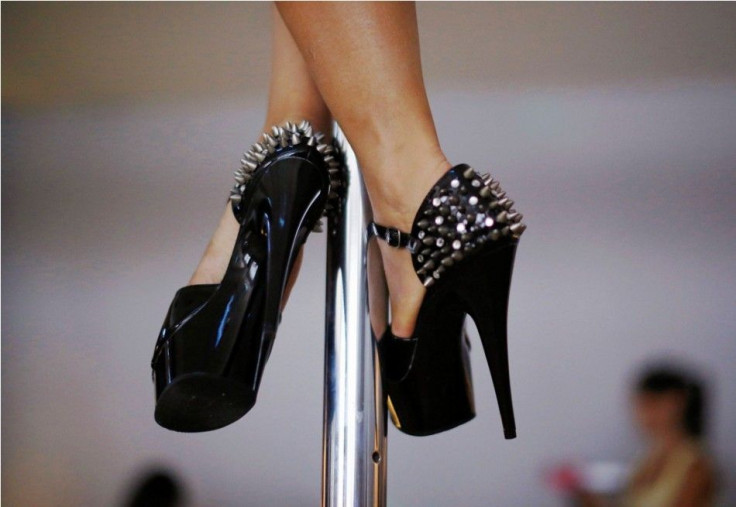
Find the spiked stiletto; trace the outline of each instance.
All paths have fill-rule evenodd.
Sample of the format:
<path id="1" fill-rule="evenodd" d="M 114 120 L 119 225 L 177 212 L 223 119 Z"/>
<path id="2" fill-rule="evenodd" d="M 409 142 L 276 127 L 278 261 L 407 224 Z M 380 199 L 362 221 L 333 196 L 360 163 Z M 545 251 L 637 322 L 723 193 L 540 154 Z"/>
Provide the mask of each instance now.
<path id="1" fill-rule="evenodd" d="M 274 127 L 246 153 L 236 174 L 229 200 L 240 228 L 225 275 L 220 283 L 185 286 L 176 293 L 162 327 L 153 353 L 152 366 L 156 397 L 155 418 L 160 425 L 172 430 L 189 432 L 213 430 L 234 422 L 250 410 L 255 403 L 265 364 L 269 357 L 280 319 L 280 309 L 286 283 L 296 255 L 312 229 L 318 230 L 321 218 L 339 207 L 343 173 L 342 153 L 337 143 L 322 143 L 323 133 L 314 132 L 309 122 L 304 121 L 298 125 L 291 123 Z"/>
<path id="2" fill-rule="evenodd" d="M 507 309 L 514 258 L 519 239 L 526 227 L 521 221 L 522 215 L 512 208 L 513 202 L 490 175 L 481 176 L 467 164 L 460 164 L 451 168 L 433 185 L 417 211 L 410 233 L 371 222 L 367 233 L 387 242 L 392 246 L 409 249 L 416 274 L 427 289 L 412 338 L 401 338 L 394 336 L 389 325 L 379 343 L 390 412 L 416 418 L 421 410 L 411 404 L 415 399 L 432 395 L 421 380 L 428 378 L 428 372 L 449 367 L 456 371 L 453 376 L 456 385 L 462 351 L 456 346 L 447 360 L 423 350 L 437 347 L 436 340 L 449 340 L 454 344 L 463 343 L 457 337 L 461 330 L 465 312 L 473 319 L 478 329 L 493 381 L 506 439 L 515 438 L 516 432 L 509 378 L 507 343 Z M 443 328 L 436 327 L 439 318 L 447 319 Z M 437 333 L 437 329 L 444 329 L 448 334 L 441 338 Z M 443 414 L 437 410 L 431 416 L 436 418 Z M 433 423 L 425 420 L 424 425 Z"/>

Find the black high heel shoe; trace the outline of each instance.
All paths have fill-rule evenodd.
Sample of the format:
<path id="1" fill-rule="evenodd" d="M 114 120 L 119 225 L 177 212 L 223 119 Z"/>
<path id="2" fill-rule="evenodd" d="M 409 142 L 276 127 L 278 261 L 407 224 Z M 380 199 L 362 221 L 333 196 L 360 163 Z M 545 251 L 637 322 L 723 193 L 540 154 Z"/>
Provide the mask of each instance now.
<path id="1" fill-rule="evenodd" d="M 408 339 L 395 337 L 389 326 L 379 344 L 390 410 L 416 415 L 418 410 L 410 405 L 413 399 L 432 395 L 421 382 L 429 372 L 447 367 L 448 361 L 424 351 L 440 338 L 435 332 L 438 314 L 447 319 L 448 336 L 443 339 L 457 341 L 457 324 L 451 325 L 459 312 L 466 312 L 476 323 L 491 373 L 506 439 L 516 438 L 516 432 L 510 387 L 507 345 L 507 309 L 514 257 L 520 236 L 526 227 L 521 221 L 522 215 L 512 208 L 514 203 L 489 175 L 482 176 L 466 164 L 459 164 L 449 169 L 430 190 L 418 210 L 410 233 L 372 222 L 369 226 L 369 236 L 376 236 L 393 246 L 410 250 L 415 271 L 427 290 L 419 314 L 414 335 Z M 412 370 L 416 370 L 416 381 L 409 382 Z M 460 355 L 450 356 L 450 364 Z"/>
<path id="2" fill-rule="evenodd" d="M 339 207 L 343 173 L 342 155 L 337 143 L 322 144 L 323 134 L 314 132 L 310 124 L 304 120 L 299 126 L 291 123 L 274 127 L 244 155 L 241 168 L 235 172 L 235 184 L 230 196 L 234 216 L 241 225 L 225 275 L 219 284 L 193 285 L 180 288 L 172 301 L 154 350 L 152 365 L 156 396 L 155 419 L 161 426 L 177 431 L 191 432 L 213 430 L 234 422 L 250 410 L 255 403 L 264 367 L 269 357 L 281 315 L 280 309 L 285 286 L 296 255 L 312 229 L 319 229 L 320 218 Z"/>

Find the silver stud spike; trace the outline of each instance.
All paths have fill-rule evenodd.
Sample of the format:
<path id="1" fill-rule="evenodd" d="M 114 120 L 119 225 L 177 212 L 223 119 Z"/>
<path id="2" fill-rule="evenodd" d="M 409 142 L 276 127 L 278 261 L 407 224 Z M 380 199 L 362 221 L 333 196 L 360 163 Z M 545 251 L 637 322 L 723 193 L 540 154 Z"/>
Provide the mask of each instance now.
<path id="1" fill-rule="evenodd" d="M 482 197 L 489 197 L 491 193 L 489 187 L 482 187 L 479 192 L 479 195 Z"/>
<path id="2" fill-rule="evenodd" d="M 295 133 L 291 135 L 291 143 L 294 145 L 299 144 L 300 140 L 300 135 L 296 133 Z"/>
<path id="3" fill-rule="evenodd" d="M 497 229 L 493 229 L 490 234 L 490 238 L 495 241 L 499 239 L 501 235 L 501 234 Z"/>
<path id="4" fill-rule="evenodd" d="M 241 201 L 242 197 L 241 195 L 236 193 L 237 194 L 231 194 L 229 199 L 236 203 L 238 203 Z"/>
<path id="5" fill-rule="evenodd" d="M 516 223 L 510 226 L 510 230 L 514 235 L 518 237 L 519 236 L 523 233 L 527 226 L 525 224 L 521 223 Z"/>
<path id="6" fill-rule="evenodd" d="M 435 263 L 433 260 L 429 260 L 421 267 L 426 270 L 430 270 L 434 268 L 436 264 Z"/>
<path id="7" fill-rule="evenodd" d="M 253 171 L 256 169 L 257 165 L 256 163 L 250 161 L 244 160 L 240 161 L 243 162 L 243 167 L 247 168 L 249 171 Z"/>
<path id="8" fill-rule="evenodd" d="M 318 144 L 316 148 L 318 152 L 323 153 L 325 153 L 327 146 L 326 144 Z"/>
<path id="9" fill-rule="evenodd" d="M 508 218 L 508 213 L 505 211 L 503 211 L 497 215 L 496 220 L 496 221 L 500 223 L 504 223 L 507 222 Z"/>
<path id="10" fill-rule="evenodd" d="M 446 257 L 441 260 L 442 265 L 447 266 L 452 266 L 454 263 L 453 259 L 450 257 Z"/>
<path id="11" fill-rule="evenodd" d="M 467 179 L 472 179 L 474 175 L 475 172 L 473 168 L 472 167 L 468 167 L 463 173 L 463 176 Z"/>
<path id="12" fill-rule="evenodd" d="M 510 221 L 516 223 L 516 222 L 520 222 L 523 216 L 521 213 L 515 212 L 514 213 L 510 213 L 509 212 L 508 217 Z"/>
<path id="13" fill-rule="evenodd" d="M 423 282 L 423 286 L 424 284 L 425 288 L 428 288 L 435 283 L 435 282 L 434 278 L 430 277 L 427 277 Z"/>

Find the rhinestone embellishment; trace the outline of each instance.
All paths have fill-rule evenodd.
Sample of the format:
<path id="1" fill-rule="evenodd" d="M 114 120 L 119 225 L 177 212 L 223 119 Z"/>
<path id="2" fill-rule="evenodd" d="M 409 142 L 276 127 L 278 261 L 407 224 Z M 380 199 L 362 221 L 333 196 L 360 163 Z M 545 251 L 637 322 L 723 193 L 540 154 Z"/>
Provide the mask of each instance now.
<path id="1" fill-rule="evenodd" d="M 512 208 L 514 202 L 508 198 L 498 182 L 488 174 L 480 175 L 472 167 L 463 164 L 451 168 L 432 188 L 426 198 L 412 230 L 412 235 L 421 239 L 421 248 L 414 260 L 415 271 L 424 285 L 429 288 L 450 266 L 475 252 L 487 241 L 498 241 L 502 239 L 518 239 L 527 227 L 521 221 L 523 215 Z"/>

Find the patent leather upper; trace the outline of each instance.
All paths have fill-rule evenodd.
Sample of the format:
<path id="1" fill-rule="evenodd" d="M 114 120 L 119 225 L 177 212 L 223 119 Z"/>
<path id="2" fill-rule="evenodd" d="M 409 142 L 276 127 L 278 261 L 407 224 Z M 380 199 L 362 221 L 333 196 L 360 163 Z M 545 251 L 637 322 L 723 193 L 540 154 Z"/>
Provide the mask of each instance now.
<path id="1" fill-rule="evenodd" d="M 231 193 L 233 211 L 240 227 L 225 275 L 219 284 L 195 285 L 180 289 L 172 301 L 154 350 L 152 365 L 157 401 L 155 418 L 162 426 L 179 431 L 205 431 L 229 424 L 247 412 L 255 402 L 264 367 L 269 357 L 281 315 L 280 307 L 285 285 L 299 247 L 325 211 L 331 194 L 335 193 L 335 178 L 329 171 L 334 165 L 325 160 L 325 146 L 303 124 L 298 127 L 292 124 L 276 128 L 280 141 L 273 147 L 264 136 L 259 163 L 252 166 L 247 154 L 243 161 L 244 168 L 236 172 L 236 191 Z M 330 154 L 337 154 L 336 147 L 329 147 Z"/>
<path id="2" fill-rule="evenodd" d="M 387 408 L 394 424 L 401 432 L 417 436 L 426 436 L 446 431 L 469 421 L 475 417 L 475 407 L 470 360 L 470 344 L 464 329 L 465 314 L 448 292 L 440 289 L 424 299 L 419 314 L 412 338 L 396 338 L 388 326 L 378 343 L 381 356 L 381 368 L 384 373 L 383 383 L 387 398 Z"/>

